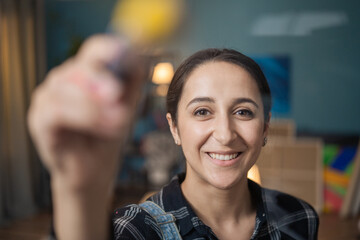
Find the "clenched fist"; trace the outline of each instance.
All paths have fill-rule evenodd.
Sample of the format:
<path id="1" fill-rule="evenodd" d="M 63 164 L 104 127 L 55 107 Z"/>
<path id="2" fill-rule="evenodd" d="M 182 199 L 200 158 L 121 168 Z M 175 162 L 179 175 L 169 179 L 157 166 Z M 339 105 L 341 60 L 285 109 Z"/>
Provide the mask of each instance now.
<path id="1" fill-rule="evenodd" d="M 84 227 L 81 220 L 84 216 L 82 208 L 98 205 L 99 211 L 96 218 L 103 218 L 107 207 L 114 179 L 118 169 L 121 147 L 127 136 L 135 113 L 136 105 L 145 71 L 141 59 L 129 53 L 129 49 L 120 39 L 109 36 L 95 36 L 86 41 L 77 55 L 51 71 L 43 82 L 34 92 L 28 116 L 28 122 L 31 135 L 43 162 L 48 169 L 51 175 L 55 215 L 55 227 L 59 236 L 65 239 L 82 239 L 78 236 L 85 237 L 86 233 L 61 230 L 67 227 Z M 117 68 L 121 69 L 127 67 L 126 79 L 120 79 L 114 73 Z M 96 239 L 102 239 L 102 229 L 97 235 L 87 236 Z M 69 212 L 71 217 L 63 214 Z M 88 220 L 86 224 L 90 224 L 92 220 Z"/>

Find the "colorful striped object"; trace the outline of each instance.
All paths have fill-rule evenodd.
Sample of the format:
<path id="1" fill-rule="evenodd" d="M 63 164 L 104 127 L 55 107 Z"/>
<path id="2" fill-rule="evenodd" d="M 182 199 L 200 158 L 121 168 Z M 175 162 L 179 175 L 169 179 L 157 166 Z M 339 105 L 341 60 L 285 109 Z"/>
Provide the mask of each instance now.
<path id="1" fill-rule="evenodd" d="M 324 168 L 324 212 L 339 212 L 341 208 L 350 180 L 351 174 L 353 169 L 354 159 L 356 152 L 356 146 L 346 146 L 336 145 L 330 144 L 332 145 L 325 145 L 323 154 Z"/>

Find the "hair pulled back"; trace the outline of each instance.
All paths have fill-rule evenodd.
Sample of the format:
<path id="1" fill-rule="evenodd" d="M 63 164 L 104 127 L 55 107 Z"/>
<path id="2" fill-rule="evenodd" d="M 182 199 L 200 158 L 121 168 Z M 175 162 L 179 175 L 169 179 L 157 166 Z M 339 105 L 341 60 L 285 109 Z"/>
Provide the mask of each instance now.
<path id="1" fill-rule="evenodd" d="M 262 102 L 264 107 L 264 118 L 265 122 L 269 122 L 269 114 L 272 106 L 271 93 L 268 83 L 260 67 L 254 60 L 235 50 L 229 49 L 219 49 L 211 48 L 196 52 L 181 63 L 181 64 L 177 69 L 170 84 L 167 95 L 166 102 L 167 112 L 171 114 L 172 119 L 175 125 L 177 125 L 177 114 L 178 104 L 181 97 L 183 88 L 186 81 L 189 76 L 196 68 L 205 63 L 211 61 L 232 63 L 242 68 L 248 72 L 256 82 L 261 95 Z"/>

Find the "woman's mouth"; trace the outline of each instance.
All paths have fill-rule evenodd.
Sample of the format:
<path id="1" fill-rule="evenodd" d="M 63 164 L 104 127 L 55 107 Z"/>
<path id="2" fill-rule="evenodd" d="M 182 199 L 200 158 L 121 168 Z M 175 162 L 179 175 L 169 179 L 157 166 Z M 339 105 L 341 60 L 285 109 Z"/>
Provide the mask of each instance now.
<path id="1" fill-rule="evenodd" d="M 213 159 L 224 161 L 228 161 L 236 158 L 241 154 L 239 151 L 238 153 L 226 154 L 212 153 L 208 153 L 209 156 Z"/>

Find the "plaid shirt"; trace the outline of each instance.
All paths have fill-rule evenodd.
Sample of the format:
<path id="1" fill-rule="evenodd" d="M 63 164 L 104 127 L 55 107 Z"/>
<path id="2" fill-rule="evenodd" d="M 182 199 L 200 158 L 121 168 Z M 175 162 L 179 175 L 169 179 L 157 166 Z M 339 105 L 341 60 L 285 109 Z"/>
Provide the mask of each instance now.
<path id="1" fill-rule="evenodd" d="M 255 228 L 251 239 L 265 240 L 290 239 L 301 239 L 312 240 L 317 239 L 319 221 L 318 216 L 312 207 L 304 201 L 283 193 L 273 190 L 262 188 L 257 184 L 249 180 L 249 189 L 253 198 L 257 205 L 257 210 Z M 176 219 L 176 224 L 183 239 L 218 239 L 213 232 L 210 227 L 207 226 L 198 218 L 185 199 L 181 191 L 180 184 L 185 179 L 185 174 L 180 174 L 171 181 L 170 183 L 149 199 L 162 207 L 165 211 L 173 214 Z M 149 239 L 153 240 L 162 239 L 160 230 L 155 221 L 151 216 L 137 205 L 133 204 L 126 207 L 115 210 L 113 217 L 113 233 L 114 239 Z"/>

